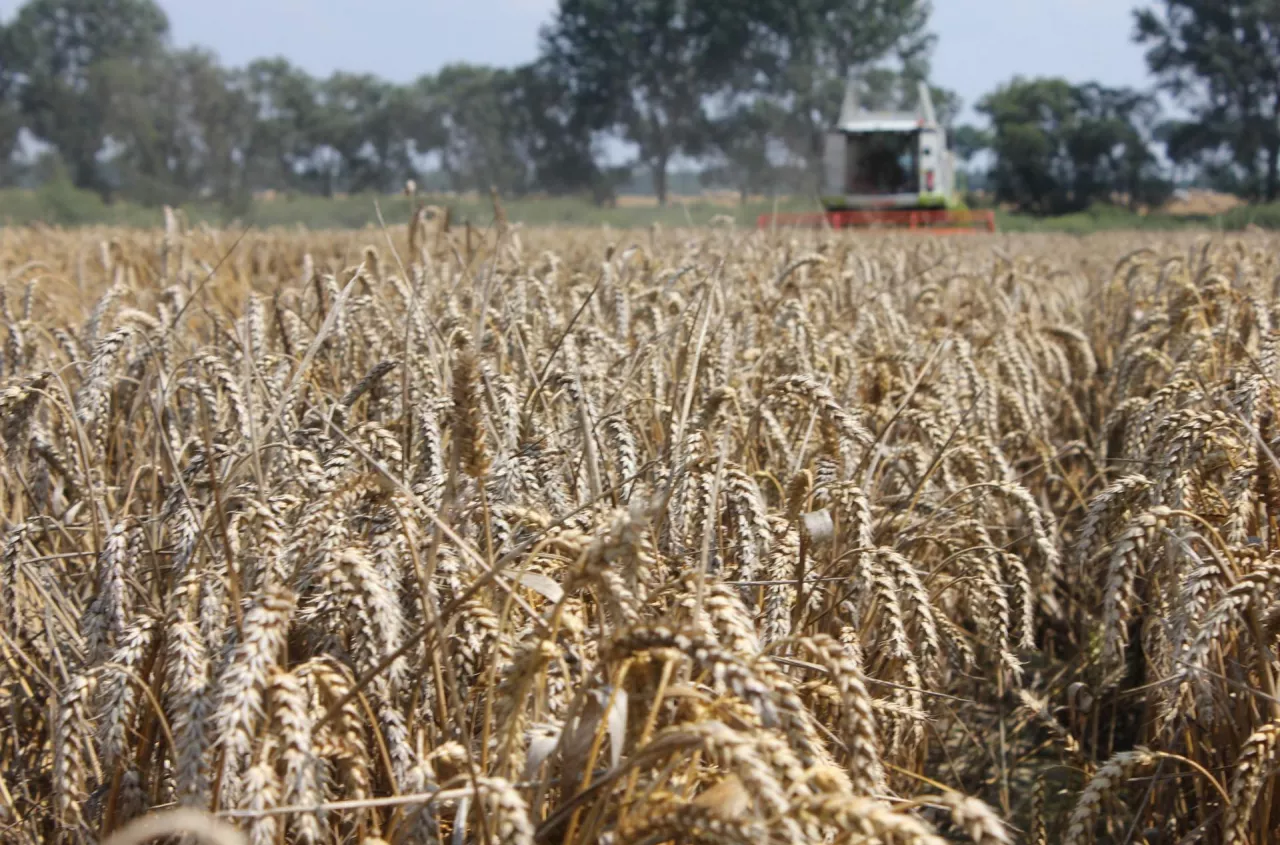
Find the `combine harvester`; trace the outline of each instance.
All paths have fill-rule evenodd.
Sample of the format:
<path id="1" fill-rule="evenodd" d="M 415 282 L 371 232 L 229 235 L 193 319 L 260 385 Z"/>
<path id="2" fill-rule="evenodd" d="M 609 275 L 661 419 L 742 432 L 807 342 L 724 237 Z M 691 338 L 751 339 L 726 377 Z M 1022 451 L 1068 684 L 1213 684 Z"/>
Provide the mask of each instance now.
<path id="1" fill-rule="evenodd" d="M 758 218 L 758 228 L 805 227 L 900 229 L 946 234 L 996 231 L 994 212 L 967 210 L 956 200 L 954 154 L 948 148 L 945 130 L 937 121 L 928 86 L 921 82 L 917 112 L 869 112 L 860 108 L 855 80 L 849 79 L 838 123 L 826 138 L 822 202 L 824 213 L 764 214 Z"/>

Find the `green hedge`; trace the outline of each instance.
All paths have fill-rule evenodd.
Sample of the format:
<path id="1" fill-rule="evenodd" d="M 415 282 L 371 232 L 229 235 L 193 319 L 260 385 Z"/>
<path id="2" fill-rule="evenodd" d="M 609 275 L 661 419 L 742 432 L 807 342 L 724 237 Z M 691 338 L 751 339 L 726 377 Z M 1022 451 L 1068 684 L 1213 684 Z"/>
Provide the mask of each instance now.
<path id="1" fill-rule="evenodd" d="M 1188 229 L 1227 231 L 1240 231 L 1252 225 L 1269 230 L 1280 230 L 1280 202 L 1267 205 L 1242 206 L 1220 215 L 1188 217 L 1166 215 L 1155 213 L 1140 215 L 1121 207 L 1106 205 L 1097 205 L 1085 211 L 1054 217 L 1043 217 L 997 212 L 997 222 L 1001 231 L 1018 232 L 1058 232 L 1074 234 L 1086 234 L 1102 231 L 1172 231 Z"/>
<path id="2" fill-rule="evenodd" d="M 389 225 L 407 223 L 413 208 L 408 197 L 361 195 L 333 198 L 305 195 L 249 202 L 236 213 L 214 203 L 196 202 L 183 207 L 190 221 L 214 225 L 301 226 L 314 229 L 377 226 L 376 205 Z M 775 210 L 773 202 L 755 202 L 744 205 L 723 205 L 675 199 L 668 207 L 599 207 L 583 197 L 555 197 L 551 198 L 513 198 L 502 201 L 509 220 L 530 225 L 608 225 L 620 228 L 644 227 L 657 222 L 668 227 L 706 224 L 718 217 L 731 217 L 738 226 L 754 226 L 757 216 Z M 1114 230 L 1173 230 L 1191 228 L 1238 231 L 1252 225 L 1265 229 L 1280 230 L 1280 202 L 1267 205 L 1243 206 L 1219 216 L 1188 218 L 1151 214 L 1142 216 L 1120 207 L 1099 205 L 1079 213 L 1046 218 L 997 211 L 999 229 L 1008 232 L 1060 232 L 1078 234 Z M 52 182 L 37 190 L 0 189 L 0 225 L 24 225 L 38 222 L 62 226 L 106 224 L 134 227 L 152 227 L 162 225 L 162 211 L 127 202 L 104 203 L 95 193 L 78 190 L 63 181 Z M 486 227 L 493 222 L 493 208 L 488 200 L 427 196 L 425 202 L 448 207 L 455 223 Z M 779 212 L 814 211 L 817 202 L 789 199 L 775 205 Z"/>
<path id="3" fill-rule="evenodd" d="M 278 197 L 269 201 L 254 201 L 233 212 L 214 203 L 196 202 L 183 206 L 189 220 L 217 225 L 249 224 L 260 227 L 301 225 L 313 229 L 336 228 L 359 228 L 378 225 L 377 207 L 388 225 L 403 224 L 411 217 L 412 205 L 408 197 L 365 194 L 332 198 L 307 195 Z M 621 228 L 644 227 L 656 222 L 669 227 L 707 224 L 720 215 L 731 217 L 738 225 L 753 225 L 760 214 L 773 211 L 773 204 L 757 202 L 744 205 L 722 205 L 676 198 L 666 207 L 599 207 L 583 197 L 551 197 L 547 198 L 512 198 L 501 201 L 509 220 L 530 225 L 609 225 Z M 106 204 L 96 195 L 59 182 L 34 191 L 10 189 L 0 191 L 0 225 L 23 225 L 38 222 L 64 226 L 106 224 L 143 227 L 161 225 L 162 211 L 125 202 Z M 448 207 L 455 223 L 489 226 L 495 218 L 490 200 L 425 195 L 425 203 Z M 787 200 L 778 202 L 778 210 L 784 212 L 812 210 L 814 204 Z"/>

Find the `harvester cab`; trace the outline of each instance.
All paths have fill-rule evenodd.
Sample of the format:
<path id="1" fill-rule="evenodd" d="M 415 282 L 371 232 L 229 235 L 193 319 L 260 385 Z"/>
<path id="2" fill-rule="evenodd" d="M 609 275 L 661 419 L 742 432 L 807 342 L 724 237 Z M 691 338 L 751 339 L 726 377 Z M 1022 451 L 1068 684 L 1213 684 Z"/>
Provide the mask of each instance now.
<path id="1" fill-rule="evenodd" d="M 927 84 L 921 83 L 917 110 L 913 112 L 874 112 L 860 109 L 856 84 L 851 80 L 847 87 L 840 115 L 836 125 L 826 136 L 823 203 L 828 210 L 945 208 L 952 204 L 954 191 L 954 155 L 948 150 L 945 130 L 937 121 Z"/>
<path id="2" fill-rule="evenodd" d="M 867 111 L 860 106 L 856 79 L 847 82 L 839 119 L 826 136 L 821 198 L 823 214 L 764 215 L 759 219 L 760 227 L 829 225 L 834 228 L 902 228 L 954 232 L 982 230 L 994 231 L 994 216 L 989 212 L 970 212 L 958 200 L 955 188 L 955 155 L 948 147 L 946 129 L 938 122 L 927 83 L 920 83 L 915 112 Z"/>

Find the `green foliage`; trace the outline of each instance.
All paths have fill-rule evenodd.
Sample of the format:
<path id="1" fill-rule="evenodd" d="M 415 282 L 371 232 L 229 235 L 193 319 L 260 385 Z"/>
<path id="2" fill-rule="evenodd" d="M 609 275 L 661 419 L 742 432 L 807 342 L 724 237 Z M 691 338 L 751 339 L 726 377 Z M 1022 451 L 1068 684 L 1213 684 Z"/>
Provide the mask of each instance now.
<path id="1" fill-rule="evenodd" d="M 312 163 L 327 196 L 344 187 L 356 191 L 393 189 L 398 181 L 401 185 L 410 171 L 408 139 L 398 118 L 413 106 L 408 99 L 396 95 L 396 87 L 371 75 L 338 72 L 319 83 L 317 107 L 312 140 L 313 146 L 326 145 L 334 154 Z"/>
<path id="2" fill-rule="evenodd" d="M 120 202 L 107 205 L 96 192 L 76 188 L 65 166 L 55 158 L 46 163 L 48 176 L 37 190 L 19 189 L 0 189 L 0 225 L 20 225 L 38 222 L 52 225 L 71 226 L 88 225 L 108 222 L 132 226 L 156 226 L 162 223 L 160 211 Z"/>
<path id="3" fill-rule="evenodd" d="M 10 155 L 23 128 L 54 149 L 72 186 L 136 205 L 194 204 L 214 215 L 284 214 L 251 201 L 264 189 L 288 195 L 391 194 L 413 179 L 421 190 L 567 196 L 562 213 L 578 216 L 582 197 L 606 207 L 632 176 L 631 165 L 606 167 L 600 153 L 607 136 L 633 145 L 646 187 L 665 201 L 687 159 L 699 163 L 701 185 L 732 188 L 743 197 L 779 193 L 816 197 L 826 134 L 839 112 L 847 77 L 856 78 L 862 105 L 872 109 L 914 109 L 920 84 L 930 80 L 929 0 L 561 0 L 542 36 L 540 58 L 524 66 L 504 69 L 455 63 L 406 85 L 344 71 L 319 80 L 277 57 L 227 69 L 208 51 L 171 47 L 167 21 L 155 0 L 27 0 L 0 34 L 0 186 L 34 183 Z M 1136 14 L 1136 36 L 1161 87 L 1189 110 L 1192 120 L 1161 122 L 1155 98 L 1147 92 L 1053 79 L 1015 79 L 977 104 L 992 127 L 953 126 L 962 106 L 955 93 L 930 85 L 931 96 L 962 166 L 986 150 L 996 163 L 990 173 L 958 172 L 961 188 L 982 188 L 1027 213 L 1061 219 L 1128 196 L 1129 205 L 1158 205 L 1171 189 L 1151 151 L 1162 142 L 1176 162 L 1194 167 L 1200 183 L 1258 198 L 1276 198 L 1280 190 L 1280 16 L 1274 0 L 1161 0 Z M 48 202 L 14 198 L 21 208 L 46 208 L 53 219 L 92 217 L 100 212 L 53 184 Z M 316 220 L 365 220 L 368 207 L 347 214 L 345 201 L 317 205 Z"/>
<path id="4" fill-rule="evenodd" d="M 734 105 L 726 114 L 713 122 L 710 128 L 711 141 L 717 154 L 713 165 L 703 173 L 706 184 L 728 185 L 737 190 L 745 197 L 774 190 L 777 186 L 778 171 L 771 157 L 771 142 L 780 126 L 785 125 L 787 115 L 780 105 L 770 100 L 763 98 Z"/>
<path id="5" fill-rule="evenodd" d="M 1234 176 L 1238 190 L 1273 200 L 1280 196 L 1280 8 L 1274 0 L 1164 0 L 1160 9 L 1143 9 L 1135 12 L 1137 42 L 1148 46 L 1147 64 L 1165 90 L 1191 112 L 1194 120 L 1170 124 L 1166 129 L 1169 153 L 1176 161 L 1202 164 Z"/>
<path id="6" fill-rule="evenodd" d="M 347 229 L 379 226 L 375 202 L 388 226 L 407 224 L 415 205 L 408 197 L 368 194 L 331 197 L 301 194 L 267 201 L 253 200 L 243 201 L 238 208 L 213 202 L 193 202 L 182 206 L 190 221 L 229 227 L 302 226 L 311 229 Z M 754 226 L 759 215 L 775 211 L 773 201 L 729 206 L 698 200 L 674 201 L 665 206 L 600 206 L 590 194 L 583 195 L 510 197 L 502 200 L 509 221 L 529 225 L 604 225 L 622 228 L 643 228 L 655 223 L 667 227 L 710 224 L 714 218 L 730 218 L 739 226 Z M 24 225 L 38 222 L 55 225 L 80 225 L 103 224 L 145 227 L 162 225 L 161 210 L 121 201 L 105 204 L 94 192 L 79 190 L 65 178 L 47 182 L 38 190 L 0 189 L 0 225 Z M 424 195 L 418 201 L 449 208 L 451 218 L 458 226 L 468 222 L 482 228 L 494 224 L 493 207 L 487 197 L 462 198 L 443 195 Z M 775 210 L 782 212 L 814 211 L 813 203 L 800 200 L 779 201 Z"/>
<path id="7" fill-rule="evenodd" d="M 13 51 L 9 44 L 11 37 L 10 30 L 0 23 L 0 185 L 7 183 L 12 175 L 8 165 L 16 145 L 23 122 L 21 110 L 17 95 L 18 74 L 12 60 Z"/>
<path id="8" fill-rule="evenodd" d="M 640 160 L 652 170 L 659 203 L 667 202 L 666 174 L 671 160 L 678 155 L 700 156 L 708 142 L 707 100 L 726 86 L 748 53 L 753 16 L 743 8 L 750 5 L 726 0 L 561 0 L 555 19 L 542 35 L 545 60 L 574 93 L 575 106 L 589 125 L 597 129 L 617 129 L 625 140 L 637 145 Z"/>
<path id="9" fill-rule="evenodd" d="M 100 163 L 100 172 L 119 195 L 147 205 L 174 204 L 203 193 L 224 201 L 245 188 L 235 155 L 247 145 L 253 126 L 253 115 L 246 95 L 232 86 L 232 75 L 218 64 L 216 57 L 200 49 L 168 51 L 149 58 L 145 63 L 110 62 L 101 71 L 112 79 L 107 130 L 116 149 L 109 162 Z"/>
<path id="10" fill-rule="evenodd" d="M 671 202 L 665 207 L 602 207 L 589 195 L 504 198 L 504 209 L 511 222 L 534 226 L 607 226 L 622 229 L 642 228 L 657 224 L 667 227 L 702 226 L 726 217 L 741 227 L 754 227 L 760 214 L 816 211 L 812 202 L 792 198 L 777 203 L 754 201 L 729 207 L 698 200 Z M 209 202 L 183 205 L 188 220 L 226 227 L 304 227 L 312 230 L 378 228 L 376 203 L 388 225 L 404 225 L 415 207 L 408 197 L 367 194 L 328 198 L 308 194 L 267 201 L 241 200 L 239 207 Z M 1138 230 L 1159 231 L 1187 229 L 1239 231 L 1251 226 L 1280 232 L 1280 203 L 1240 207 L 1220 216 L 1177 218 L 1156 213 L 1142 215 L 1107 203 L 1097 203 L 1086 209 L 1066 215 L 1037 216 L 997 211 L 998 227 L 1003 232 L 1057 232 L 1083 235 L 1100 231 Z M 156 227 L 163 223 L 159 209 L 118 201 L 106 205 L 96 193 L 75 188 L 63 168 L 60 176 L 47 180 L 39 190 L 0 189 L 0 225 L 23 225 L 37 222 L 67 226 L 108 224 L 135 227 Z M 494 224 L 493 209 L 487 198 L 426 195 L 417 200 L 449 208 L 454 223 L 486 228 Z M 953 208 L 978 207 L 958 201 Z"/>
<path id="11" fill-rule="evenodd" d="M 255 60 L 244 69 L 233 74 L 233 89 L 247 101 L 252 121 L 243 151 L 243 178 L 247 184 L 261 189 L 282 190 L 301 190 L 316 187 L 319 181 L 312 166 L 313 142 L 318 136 L 322 119 L 318 97 L 318 82 L 282 58 Z"/>
<path id="12" fill-rule="evenodd" d="M 1126 88 L 1110 88 L 1095 84 L 1073 85 L 1062 79 L 1026 79 L 1018 77 L 979 102 L 978 111 L 990 119 L 992 126 L 989 145 L 996 158 L 993 179 L 997 197 L 1033 214 L 1055 214 L 1080 211 L 1115 194 L 1127 194 L 1133 204 L 1160 201 L 1169 189 L 1161 179 L 1149 143 L 1158 110 L 1152 96 Z M 988 139 L 967 132 L 960 140 L 974 144 Z"/>
<path id="13" fill-rule="evenodd" d="M 97 160 L 115 118 L 113 103 L 122 88 L 138 82 L 140 69 L 162 53 L 168 29 L 166 16 L 152 0 L 31 0 L 21 7 L 6 33 L 4 51 L 16 77 L 17 96 L 27 125 L 36 136 L 55 146 L 69 166 L 75 185 L 105 194 L 109 189 Z"/>
<path id="14" fill-rule="evenodd" d="M 562 194 L 589 193 L 595 202 L 602 203 L 612 198 L 620 181 L 628 175 L 628 168 L 603 168 L 596 162 L 595 143 L 590 122 L 582 111 L 576 108 L 569 81 L 558 74 L 550 61 L 541 60 L 517 69 L 509 74 L 501 92 L 501 106 L 505 115 L 504 128 L 517 151 L 523 166 L 523 188 Z"/>
<path id="15" fill-rule="evenodd" d="M 1280 232 L 1280 203 L 1238 207 L 1220 215 L 1192 216 L 1175 216 L 1159 213 L 1139 214 L 1128 209 L 1105 203 L 1097 203 L 1086 209 L 1068 214 L 1052 216 L 1037 216 L 997 211 L 998 226 L 1001 231 L 1014 232 L 1058 232 L 1083 235 L 1101 231 L 1173 231 L 1186 229 L 1239 232 L 1251 227 Z"/>
<path id="16" fill-rule="evenodd" d="M 918 82 L 927 78 L 930 37 L 925 33 L 929 5 L 921 0 L 760 0 L 745 3 L 726 0 L 562 0 L 556 17 L 543 36 L 545 59 L 573 93 L 574 109 L 594 128 L 615 130 L 637 147 L 639 161 L 652 171 L 656 194 L 665 202 L 667 168 L 676 156 L 710 159 L 709 180 L 748 192 L 764 189 L 777 181 L 780 148 L 805 164 L 810 189 L 816 188 L 825 133 L 838 115 L 846 77 L 856 68 L 864 80 L 865 96 L 888 107 L 914 107 Z M 934 91 L 941 119 L 948 122 L 959 110 L 959 99 L 941 88 Z M 872 66 L 891 54 L 897 59 L 897 68 Z"/>
<path id="17" fill-rule="evenodd" d="M 839 108 L 845 75 L 856 68 L 865 79 L 866 99 L 889 108 L 913 107 L 918 83 L 928 76 L 927 0 L 563 0 L 542 37 L 542 55 L 529 65 L 507 69 L 454 64 L 402 86 L 369 75 L 341 72 L 316 80 L 281 58 L 264 58 L 239 69 L 224 68 L 207 50 L 170 48 L 167 19 L 154 0 L 27 0 L 8 28 L 0 28 L 0 160 L 7 161 L 23 126 L 57 153 L 77 188 L 149 206 L 189 202 L 245 213 L 254 191 L 323 194 L 397 191 L 408 181 L 456 191 L 499 190 L 507 197 L 539 192 L 585 196 L 606 206 L 630 175 L 630 167 L 605 167 L 598 152 L 603 134 L 632 142 L 660 200 L 666 200 L 668 168 L 681 157 L 706 163 L 708 184 L 732 185 L 745 195 L 801 187 L 818 173 L 822 136 Z M 933 97 L 944 123 L 959 112 L 959 100 L 935 87 Z M 0 170 L 0 185 L 14 183 L 16 174 Z"/>
<path id="18" fill-rule="evenodd" d="M 1220 221 L 1223 229 L 1234 231 L 1242 230 L 1252 226 L 1267 230 L 1280 230 L 1280 202 L 1271 202 L 1267 204 L 1239 206 L 1221 215 Z"/>
<path id="19" fill-rule="evenodd" d="M 966 124 L 953 127 L 950 131 L 948 136 L 952 149 L 961 163 L 967 162 L 980 152 L 991 148 L 994 141 L 992 132 Z"/>
<path id="20" fill-rule="evenodd" d="M 512 131 L 513 117 L 505 106 L 504 96 L 513 86 L 512 72 L 464 64 L 455 64 L 444 67 L 435 78 L 433 96 L 441 120 L 450 127 L 447 142 L 440 147 L 441 167 L 455 190 L 493 185 L 504 189 L 522 191 L 527 188 L 525 168 Z"/>
<path id="21" fill-rule="evenodd" d="M 42 220 L 63 225 L 73 225 L 90 223 L 100 219 L 105 215 L 106 209 L 99 196 L 92 192 L 77 190 L 64 171 L 43 184 L 35 196 Z"/>

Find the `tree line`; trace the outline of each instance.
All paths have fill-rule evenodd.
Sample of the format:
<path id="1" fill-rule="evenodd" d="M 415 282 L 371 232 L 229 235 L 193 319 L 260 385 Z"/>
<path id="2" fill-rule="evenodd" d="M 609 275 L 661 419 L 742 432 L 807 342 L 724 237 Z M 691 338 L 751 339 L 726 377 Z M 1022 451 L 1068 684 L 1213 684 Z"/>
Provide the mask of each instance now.
<path id="1" fill-rule="evenodd" d="M 865 106 L 880 109 L 913 109 L 919 82 L 930 80 L 929 0 L 562 0 L 540 35 L 537 59 L 512 69 L 454 63 L 406 84 L 346 71 L 318 79 L 282 58 L 264 58 L 239 68 L 224 67 L 207 49 L 172 47 L 167 18 L 154 0 L 29 0 L 0 31 L 0 182 L 11 184 L 63 177 L 81 189 L 149 204 L 208 199 L 236 206 L 261 190 L 322 194 L 397 190 L 412 178 L 426 189 L 587 195 L 605 203 L 639 169 L 664 202 L 673 165 L 694 162 L 706 183 L 750 194 L 817 192 L 822 166 L 823 136 L 839 112 L 846 78 L 854 72 Z M 954 92 L 933 85 L 935 104 L 962 163 L 991 162 L 985 180 L 996 198 L 1037 213 L 1060 213 L 1120 195 L 1135 203 L 1156 201 L 1171 189 L 1168 162 L 1211 186 L 1270 201 L 1280 190 L 1280 7 L 1272 0 L 1166 0 L 1155 8 L 1134 12 L 1134 38 L 1144 46 L 1154 85 L 1149 91 L 1046 79 L 1014 79 L 974 104 L 990 126 L 953 125 L 962 106 Z M 33 164 L 14 154 L 27 136 L 45 152 Z M 1179 119 L 1166 116 L 1161 100 L 1178 105 Z M 610 164 L 624 148 L 628 164 Z"/>
<path id="2" fill-rule="evenodd" d="M 1186 181 L 1256 200 L 1273 201 L 1280 197 L 1280 4 L 1272 0 L 1165 0 L 1159 6 L 1134 11 L 1134 40 L 1146 48 L 1145 59 L 1154 81 L 1152 89 L 1110 88 L 1094 83 L 1075 85 L 1056 79 L 1017 79 L 985 97 L 976 108 L 990 120 L 990 131 L 961 130 L 959 140 L 970 150 L 987 148 L 995 159 L 990 175 L 996 197 L 1028 210 L 1049 213 L 1073 210 L 1121 194 L 1134 204 L 1157 202 L 1172 190 L 1169 165 L 1186 174 Z M 1164 112 L 1159 94 L 1178 108 L 1176 117 Z M 1162 150 L 1169 166 L 1160 161 L 1155 150 Z"/>

